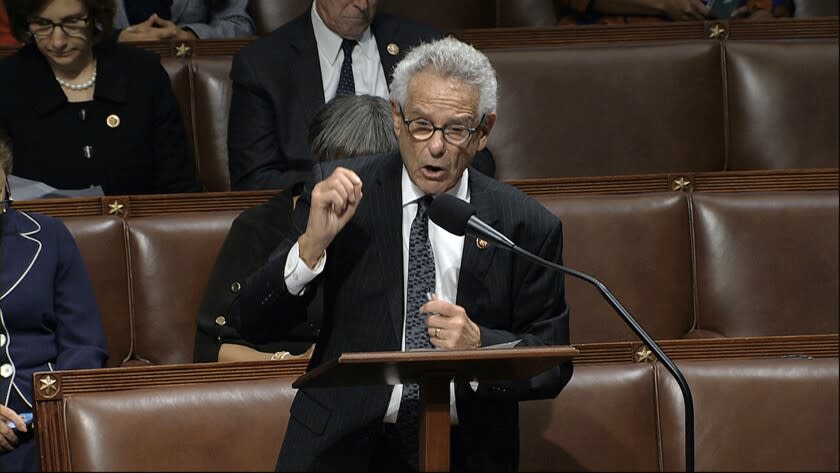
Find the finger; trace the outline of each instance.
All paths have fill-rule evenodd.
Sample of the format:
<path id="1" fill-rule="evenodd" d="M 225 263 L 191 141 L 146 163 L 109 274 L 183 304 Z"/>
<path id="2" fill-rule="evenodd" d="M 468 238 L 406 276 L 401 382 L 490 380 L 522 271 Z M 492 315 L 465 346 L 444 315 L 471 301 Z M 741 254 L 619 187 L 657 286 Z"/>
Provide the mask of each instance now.
<path id="1" fill-rule="evenodd" d="M 445 339 L 445 335 L 444 330 L 446 330 L 439 327 L 429 327 L 427 330 L 428 336 L 429 334 L 430 339 L 434 339 L 443 340 Z"/>
<path id="2" fill-rule="evenodd" d="M 354 172 L 348 170 L 344 170 L 348 172 L 341 173 L 336 176 L 338 181 L 342 183 L 349 193 L 353 194 L 357 198 L 361 192 L 362 186 L 362 182 Z"/>
<path id="3" fill-rule="evenodd" d="M 344 175 L 340 175 L 336 176 L 335 180 L 335 184 L 341 188 L 346 198 L 350 204 L 354 204 L 357 200 L 357 195 L 356 188 L 350 176 Z"/>
<path id="4" fill-rule="evenodd" d="M 12 409 L 5 406 L 0 406 L 3 410 L 0 410 L 0 419 L 4 424 L 7 419 L 11 421 L 15 424 L 18 429 L 25 432 L 26 430 L 26 425 L 21 417 L 14 411 Z"/>
<path id="5" fill-rule="evenodd" d="M 421 313 L 434 314 L 449 318 L 453 317 L 457 317 L 461 315 L 465 315 L 465 312 L 462 307 L 456 305 L 444 300 L 436 299 L 426 302 L 420 309 Z"/>
<path id="6" fill-rule="evenodd" d="M 6 450 L 11 450 L 15 448 L 18 444 L 18 439 L 14 432 L 6 426 L 4 424 L 0 429 L 0 445 Z"/>

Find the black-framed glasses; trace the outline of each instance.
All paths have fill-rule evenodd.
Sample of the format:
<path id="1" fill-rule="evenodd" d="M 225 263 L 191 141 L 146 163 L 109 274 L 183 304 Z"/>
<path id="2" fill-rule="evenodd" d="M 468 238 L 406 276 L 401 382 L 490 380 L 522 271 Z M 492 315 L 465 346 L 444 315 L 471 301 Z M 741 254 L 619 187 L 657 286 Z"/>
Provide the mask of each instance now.
<path id="1" fill-rule="evenodd" d="M 85 37 L 88 29 L 88 25 L 90 20 L 90 16 L 79 16 L 65 19 L 59 22 L 55 22 L 42 18 L 35 19 L 28 22 L 30 32 L 35 36 L 39 38 L 47 38 L 51 36 L 55 29 L 55 27 L 59 27 L 66 35 L 74 37 Z"/>
<path id="2" fill-rule="evenodd" d="M 483 114 L 478 124 L 474 127 L 458 124 L 449 124 L 439 128 L 424 118 L 419 118 L 411 120 L 406 120 L 402 106 L 403 105 L 399 105 L 401 117 L 409 132 L 417 141 L 425 141 L 431 138 L 436 131 L 440 130 L 445 140 L 451 144 L 456 145 L 461 145 L 468 141 L 471 137 L 481 126 L 486 116 Z"/>

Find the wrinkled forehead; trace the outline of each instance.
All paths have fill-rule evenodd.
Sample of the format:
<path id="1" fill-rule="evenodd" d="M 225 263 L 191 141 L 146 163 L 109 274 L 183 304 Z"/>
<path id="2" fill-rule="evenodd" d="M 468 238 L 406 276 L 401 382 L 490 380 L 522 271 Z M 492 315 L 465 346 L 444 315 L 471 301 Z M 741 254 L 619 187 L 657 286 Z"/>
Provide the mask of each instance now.
<path id="1" fill-rule="evenodd" d="M 432 70 L 425 69 L 413 75 L 409 81 L 406 93 L 406 107 L 411 107 L 423 104 L 443 104 L 457 109 L 463 112 L 477 113 L 480 97 L 480 90 L 477 86 L 467 83 L 463 79 L 449 75 L 444 75 Z"/>

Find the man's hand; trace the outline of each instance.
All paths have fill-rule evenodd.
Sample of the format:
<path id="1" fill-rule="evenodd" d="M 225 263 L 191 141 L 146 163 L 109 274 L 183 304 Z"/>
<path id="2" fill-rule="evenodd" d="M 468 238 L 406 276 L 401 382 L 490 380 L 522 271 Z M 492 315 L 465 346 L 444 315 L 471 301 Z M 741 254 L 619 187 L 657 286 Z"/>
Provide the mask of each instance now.
<path id="1" fill-rule="evenodd" d="M 193 40 L 198 38 L 193 32 L 179 28 L 174 22 L 161 18 L 156 14 L 152 14 L 149 18 L 142 22 L 128 27 L 121 32 L 118 39 L 119 42 L 136 41 L 154 41 L 174 39 L 187 40 Z"/>
<path id="2" fill-rule="evenodd" d="M 21 417 L 11 409 L 4 405 L 0 405 L 0 452 L 10 451 L 16 448 L 18 444 L 18 439 L 14 432 L 6 424 L 7 420 L 14 422 L 18 430 L 22 432 L 26 432 L 26 426 Z"/>
<path id="3" fill-rule="evenodd" d="M 672 19 L 677 21 L 686 20 L 703 20 L 712 17 L 711 13 L 702 0 L 665 0 L 663 7 L 664 12 Z"/>
<path id="4" fill-rule="evenodd" d="M 480 328 L 468 316 L 464 308 L 443 300 L 433 299 L 422 306 L 419 312 L 433 314 L 426 318 L 426 323 L 431 342 L 436 348 L 451 349 L 471 349 L 478 348 L 481 343 Z"/>
<path id="5" fill-rule="evenodd" d="M 315 185 L 311 197 L 311 205 L 306 232 L 299 237 L 298 242 L 301 259 L 311 268 L 315 268 L 319 259 L 336 236 L 353 217 L 362 199 L 362 181 L 354 172 L 346 168 L 338 167 L 328 178 Z"/>

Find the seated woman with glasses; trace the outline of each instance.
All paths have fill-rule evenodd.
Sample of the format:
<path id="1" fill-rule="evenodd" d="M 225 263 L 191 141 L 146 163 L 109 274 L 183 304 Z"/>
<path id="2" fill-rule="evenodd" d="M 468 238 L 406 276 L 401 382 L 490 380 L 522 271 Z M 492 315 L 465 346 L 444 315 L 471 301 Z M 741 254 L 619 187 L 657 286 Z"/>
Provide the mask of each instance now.
<path id="1" fill-rule="evenodd" d="M 26 45 L 0 63 L 0 127 L 7 130 L 16 146 L 16 176 L 37 181 L 58 189 L 77 190 L 108 195 L 189 192 L 200 191 L 188 145 L 179 107 L 168 76 L 157 55 L 116 43 L 112 37 L 115 0 L 4 0 L 9 14 L 12 34 Z"/>

